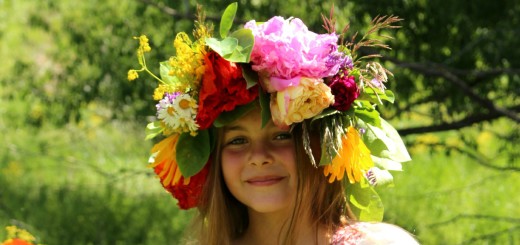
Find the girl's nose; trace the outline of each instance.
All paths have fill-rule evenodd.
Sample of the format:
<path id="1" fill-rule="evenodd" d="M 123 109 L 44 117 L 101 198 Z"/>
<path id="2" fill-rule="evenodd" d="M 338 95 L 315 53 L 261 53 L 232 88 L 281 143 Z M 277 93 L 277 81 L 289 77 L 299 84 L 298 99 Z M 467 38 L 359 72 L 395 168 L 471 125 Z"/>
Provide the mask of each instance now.
<path id="1" fill-rule="evenodd" d="M 261 143 L 257 143 L 259 144 L 254 144 L 252 148 L 251 147 L 250 164 L 251 164 L 255 166 L 260 166 L 270 164 L 274 162 L 273 156 L 272 155 L 272 151 L 268 145 Z"/>

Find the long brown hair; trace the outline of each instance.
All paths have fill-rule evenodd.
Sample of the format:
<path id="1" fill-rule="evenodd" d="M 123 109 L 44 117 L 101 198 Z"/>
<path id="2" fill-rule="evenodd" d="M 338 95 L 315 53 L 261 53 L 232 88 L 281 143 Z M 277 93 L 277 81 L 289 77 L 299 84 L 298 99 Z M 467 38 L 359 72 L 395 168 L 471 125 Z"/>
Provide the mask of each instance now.
<path id="1" fill-rule="evenodd" d="M 295 209 L 288 223 L 287 234 L 278 234 L 282 244 L 294 244 L 297 236 L 296 219 L 309 214 L 313 227 L 325 227 L 330 235 L 337 227 L 345 225 L 346 220 L 355 220 L 345 199 L 344 185 L 339 180 L 329 184 L 323 173 L 323 168 L 313 166 L 303 147 L 302 132 L 301 125 L 296 125 L 292 131 L 295 144 L 295 149 L 298 179 Z M 210 167 L 209 174 L 202 193 L 200 203 L 198 207 L 199 215 L 195 220 L 194 227 L 197 231 L 197 239 L 199 244 L 227 245 L 238 238 L 247 230 L 249 222 L 247 207 L 241 203 L 230 193 L 223 179 L 220 157 L 221 153 L 223 129 L 219 129 L 217 135 L 217 144 L 213 155 L 214 159 L 213 163 Z"/>

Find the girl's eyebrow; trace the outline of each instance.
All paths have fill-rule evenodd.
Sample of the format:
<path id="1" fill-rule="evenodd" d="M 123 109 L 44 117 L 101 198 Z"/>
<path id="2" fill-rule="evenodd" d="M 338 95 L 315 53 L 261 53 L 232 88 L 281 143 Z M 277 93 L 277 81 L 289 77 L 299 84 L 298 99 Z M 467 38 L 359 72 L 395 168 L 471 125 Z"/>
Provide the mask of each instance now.
<path id="1" fill-rule="evenodd" d="M 224 132 L 235 131 L 246 131 L 245 127 L 238 125 L 231 125 L 233 126 L 228 126 L 224 127 Z"/>

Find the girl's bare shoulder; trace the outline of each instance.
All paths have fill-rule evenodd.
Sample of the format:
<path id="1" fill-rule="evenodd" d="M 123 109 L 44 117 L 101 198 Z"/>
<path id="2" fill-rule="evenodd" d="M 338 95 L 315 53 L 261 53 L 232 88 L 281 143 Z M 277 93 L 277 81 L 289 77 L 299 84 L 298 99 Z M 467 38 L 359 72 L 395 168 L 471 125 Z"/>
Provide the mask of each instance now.
<path id="1" fill-rule="evenodd" d="M 413 245 L 419 244 L 412 235 L 405 230 L 395 225 L 384 223 L 376 223 L 356 222 L 342 227 L 335 232 L 331 240 L 331 244 L 338 245 L 346 245 L 361 244 L 359 245 L 386 244 Z"/>

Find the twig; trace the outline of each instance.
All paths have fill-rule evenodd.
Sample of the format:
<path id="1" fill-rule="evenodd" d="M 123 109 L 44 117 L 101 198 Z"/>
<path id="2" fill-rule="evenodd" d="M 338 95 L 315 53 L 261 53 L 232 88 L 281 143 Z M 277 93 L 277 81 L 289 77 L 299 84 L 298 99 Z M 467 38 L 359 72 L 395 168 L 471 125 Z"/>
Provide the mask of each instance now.
<path id="1" fill-rule="evenodd" d="M 474 237 L 465 241 L 462 242 L 461 245 L 464 244 L 475 244 L 476 241 L 483 240 L 490 240 L 496 238 L 496 237 L 505 233 L 511 233 L 516 230 L 520 230 L 520 225 L 516 226 L 514 226 L 510 228 L 499 231 L 492 233 L 480 236 Z"/>
<path id="2" fill-rule="evenodd" d="M 483 219 L 495 221 L 500 222 L 516 223 L 520 223 L 520 218 L 503 217 L 497 216 L 486 215 L 478 214 L 460 214 L 448 220 L 440 222 L 434 223 L 427 226 L 433 228 L 440 226 L 446 225 L 447 224 L 454 223 L 460 220 L 465 219 Z"/>
<path id="3" fill-rule="evenodd" d="M 156 8 L 160 10 L 164 13 L 175 18 L 186 19 L 191 19 L 195 20 L 197 16 L 193 13 L 188 11 L 183 13 L 165 5 L 162 3 L 156 2 L 152 0 L 137 0 L 145 4 Z M 206 19 L 214 22 L 218 22 L 222 19 L 221 18 L 220 16 L 206 16 Z M 232 21 L 236 24 L 240 24 L 244 23 L 244 21 L 240 19 L 236 18 Z"/>
<path id="4" fill-rule="evenodd" d="M 503 114 L 497 111 L 491 111 L 487 113 L 481 113 L 468 116 L 458 121 L 427 126 L 414 127 L 410 128 L 399 129 L 398 131 L 401 136 L 424 133 L 446 131 L 451 130 L 455 130 L 470 126 L 476 123 L 487 121 L 491 121 L 499 118 L 503 116 Z M 507 108 L 507 110 L 513 113 L 517 113 L 520 112 L 520 105 L 515 105 L 517 106 Z"/>
<path id="5" fill-rule="evenodd" d="M 516 113 L 504 108 L 500 107 L 496 105 L 490 100 L 486 98 L 482 97 L 475 92 L 461 79 L 453 73 L 446 69 L 441 66 L 436 65 L 432 65 L 426 66 L 421 64 L 415 63 L 409 63 L 401 61 L 391 58 L 386 58 L 386 60 L 390 61 L 397 65 L 401 67 L 408 68 L 426 75 L 441 77 L 454 84 L 460 88 L 467 96 L 478 103 L 491 112 L 496 112 L 513 120 L 518 123 L 520 123 L 520 117 Z"/>
<path id="6" fill-rule="evenodd" d="M 468 156 L 477 162 L 479 165 L 496 170 L 505 171 L 520 171 L 520 167 L 510 166 L 505 167 L 503 166 L 499 166 L 492 164 L 488 163 L 488 161 L 481 156 L 477 154 L 461 148 L 460 147 L 447 145 L 440 143 L 428 143 L 423 145 L 434 146 L 441 146 L 451 150 L 455 150 L 459 152 Z"/>

